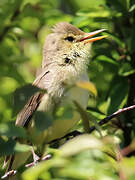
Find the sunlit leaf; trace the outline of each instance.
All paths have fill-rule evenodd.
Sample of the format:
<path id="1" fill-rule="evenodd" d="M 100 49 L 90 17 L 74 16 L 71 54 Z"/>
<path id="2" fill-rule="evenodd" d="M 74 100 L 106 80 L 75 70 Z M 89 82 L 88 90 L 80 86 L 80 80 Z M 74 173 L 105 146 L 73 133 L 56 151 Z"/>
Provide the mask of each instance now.
<path id="1" fill-rule="evenodd" d="M 24 106 L 32 95 L 33 95 L 37 92 L 42 90 L 37 87 L 30 84 L 27 85 L 26 85 L 23 87 L 17 89 L 14 93 L 14 98 L 13 109 L 13 113 L 14 117 L 19 111 L 20 113 L 20 111 Z"/>
<path id="2" fill-rule="evenodd" d="M 89 149 L 100 149 L 102 146 L 102 142 L 98 139 L 93 136 L 87 134 L 85 135 L 81 135 L 76 137 L 71 140 L 70 140 L 61 147 L 60 150 L 62 152 L 63 156 L 71 156 L 76 154 L 84 150 Z"/>
<path id="3" fill-rule="evenodd" d="M 16 143 L 15 147 L 14 148 L 15 152 L 26 152 L 31 151 L 31 146 L 24 144 Z"/>
<path id="4" fill-rule="evenodd" d="M 135 177 L 135 157 L 128 158 L 124 157 L 126 158 L 123 158 L 119 165 L 120 168 L 122 172 L 125 176 L 129 177 L 129 180 L 131 176 L 131 180 L 133 180 L 132 176 L 133 177 Z"/>
<path id="5" fill-rule="evenodd" d="M 23 0 L 23 2 L 21 6 L 21 10 L 24 10 L 22 9 L 26 6 L 25 5 L 29 4 L 34 5 L 40 1 L 38 0 Z"/>
<path id="6" fill-rule="evenodd" d="M 98 61 L 102 61 L 110 63 L 115 65 L 119 65 L 117 64 L 119 63 L 110 58 L 106 56 L 102 55 L 98 56 L 97 59 Z"/>
<path id="7" fill-rule="evenodd" d="M 86 110 L 83 109 L 80 104 L 75 101 L 74 102 L 74 103 L 77 109 L 81 116 L 84 128 L 85 132 L 89 133 L 89 127 L 90 129 L 89 122 L 89 118 L 87 113 Z"/>
<path id="8" fill-rule="evenodd" d="M 129 12 L 131 12 L 135 10 L 135 4 L 131 6 L 129 10 Z"/>
<path id="9" fill-rule="evenodd" d="M 38 166 L 35 166 L 26 170 L 27 171 L 23 172 L 22 176 L 23 180 L 37 180 L 39 176 L 43 173 L 44 173 L 44 177 L 46 180 L 46 177 L 50 177 L 48 170 L 52 167 L 54 166 L 55 167 L 62 167 L 68 162 L 64 159 L 58 158 L 60 159 L 51 160 L 39 163 Z"/>
<path id="10" fill-rule="evenodd" d="M 96 129 L 102 138 L 102 136 L 101 127 L 99 125 L 96 117 L 92 115 L 95 113 L 88 112 L 89 118 L 91 122 L 93 122 L 94 125 Z"/>
<path id="11" fill-rule="evenodd" d="M 15 126 L 15 125 L 10 123 L 8 124 L 0 124 L 0 135 L 3 136 L 3 135 L 9 137 L 22 137 L 22 138 L 26 137 L 26 132 L 24 128 Z"/>
<path id="12" fill-rule="evenodd" d="M 131 65 L 129 63 L 125 63 L 123 64 L 122 64 L 119 70 L 119 74 L 123 76 L 128 76 L 135 73 L 135 69 L 133 69 Z"/>
<path id="13" fill-rule="evenodd" d="M 96 96 L 97 96 L 97 91 L 95 85 L 91 82 L 85 81 L 81 81 L 83 82 L 77 82 L 76 84 L 77 86 L 82 88 L 88 90 Z"/>
<path id="14" fill-rule="evenodd" d="M 64 120 L 65 119 L 72 119 L 74 111 L 74 110 L 71 106 L 67 105 L 66 107 L 66 104 L 63 108 L 63 106 L 58 108 L 55 115 L 55 118 L 58 119 Z"/>

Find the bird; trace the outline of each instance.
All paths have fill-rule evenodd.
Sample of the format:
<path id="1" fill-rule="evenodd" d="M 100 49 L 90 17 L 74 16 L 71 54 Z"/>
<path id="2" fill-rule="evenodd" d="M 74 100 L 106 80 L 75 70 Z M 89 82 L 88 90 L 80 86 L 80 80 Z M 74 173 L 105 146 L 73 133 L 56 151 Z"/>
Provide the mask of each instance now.
<path id="1" fill-rule="evenodd" d="M 79 104 L 85 109 L 86 109 L 88 102 L 89 97 L 89 93 L 87 90 L 77 86 L 74 86 L 77 82 L 82 81 L 88 81 L 89 83 L 88 70 L 89 58 L 91 54 L 91 47 L 93 42 L 105 38 L 105 36 L 92 37 L 106 30 L 104 29 L 97 30 L 89 33 L 84 32 L 78 28 L 67 22 L 59 22 L 52 28 L 52 33 L 47 36 L 45 42 L 43 49 L 43 58 L 41 68 L 37 75 L 35 80 L 32 85 L 42 89 L 46 90 L 44 93 L 40 91 L 31 96 L 27 103 L 17 116 L 15 125 L 23 127 L 27 129 L 33 129 L 29 132 L 33 132 L 35 128 L 33 116 L 36 111 L 47 112 L 53 116 L 55 111 L 57 107 L 73 106 L 73 101 L 75 101 Z M 48 143 L 55 139 L 62 137 L 71 130 L 80 119 L 80 115 L 74 108 L 74 112 L 72 118 L 62 119 L 60 118 L 55 120 L 50 127 L 40 134 L 39 137 L 38 143 Z M 17 161 L 17 156 L 14 155 L 9 158 L 9 170 L 14 169 L 21 163 Z M 67 90 L 67 89 L 68 86 L 72 87 Z"/>

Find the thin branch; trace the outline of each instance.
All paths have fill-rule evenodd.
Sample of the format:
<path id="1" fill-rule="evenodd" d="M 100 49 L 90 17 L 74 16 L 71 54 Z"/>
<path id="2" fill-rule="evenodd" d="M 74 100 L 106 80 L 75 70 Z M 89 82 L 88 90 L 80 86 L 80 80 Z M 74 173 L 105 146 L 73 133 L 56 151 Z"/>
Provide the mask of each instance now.
<path id="1" fill-rule="evenodd" d="M 135 105 L 133 105 L 122 109 L 120 109 L 112 114 L 108 116 L 99 122 L 98 125 L 101 126 L 107 123 L 113 118 L 122 113 L 125 112 L 135 109 Z M 94 131 L 96 129 L 95 126 L 92 126 L 90 129 L 90 133 Z"/>
<path id="2" fill-rule="evenodd" d="M 112 114 L 101 120 L 98 124 L 100 126 L 101 126 L 107 123 L 113 118 L 122 113 L 135 109 L 135 105 L 133 105 L 122 109 L 120 109 Z M 50 144 L 65 138 L 69 138 L 69 137 L 73 136 L 73 137 L 84 133 L 74 130 L 76 131 L 71 132 L 60 138 L 54 140 L 49 143 Z M 94 126 L 90 127 L 89 133 L 91 133 L 95 130 L 97 129 L 95 128 L 97 127 Z"/>
<path id="3" fill-rule="evenodd" d="M 49 143 L 49 144 L 54 143 L 65 138 L 68 138 L 72 136 L 73 137 L 83 134 L 82 132 L 76 130 L 74 131 L 73 131 L 60 138 L 55 139 L 50 142 Z"/>

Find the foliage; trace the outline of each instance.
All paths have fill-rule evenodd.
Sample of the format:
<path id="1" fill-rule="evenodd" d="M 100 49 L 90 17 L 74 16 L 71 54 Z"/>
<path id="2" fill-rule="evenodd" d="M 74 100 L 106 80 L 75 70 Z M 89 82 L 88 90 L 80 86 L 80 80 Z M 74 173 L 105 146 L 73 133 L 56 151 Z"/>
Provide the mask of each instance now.
<path id="1" fill-rule="evenodd" d="M 18 143 L 14 140 L 14 136 L 24 139 L 29 139 L 27 132 L 22 128 L 14 127 L 15 115 L 27 100 L 21 101 L 16 105 L 12 106 L 13 95 L 16 88 L 20 87 L 33 82 L 37 68 L 40 67 L 42 56 L 42 47 L 46 36 L 51 32 L 50 27 L 61 21 L 67 21 L 87 32 L 93 31 L 97 29 L 104 28 L 108 30 L 104 34 L 108 35 L 108 38 L 94 44 L 93 47 L 91 59 L 89 66 L 89 76 L 91 80 L 96 86 L 80 85 L 87 89 L 91 89 L 98 94 L 96 98 L 94 96 L 90 96 L 87 112 L 78 107 L 78 111 L 82 113 L 82 117 L 90 117 L 90 125 L 95 125 L 99 133 L 96 131 L 91 135 L 81 135 L 70 140 L 58 149 L 58 144 L 46 147 L 46 153 L 53 155 L 50 160 L 40 163 L 33 168 L 24 169 L 24 165 L 20 168 L 18 173 L 19 179 L 28 180 L 33 180 L 42 179 L 49 180 L 53 179 L 57 180 L 76 179 L 92 180 L 119 179 L 123 180 L 126 179 L 131 180 L 135 179 L 135 147 L 134 143 L 135 133 L 135 110 L 126 112 L 110 121 L 111 122 L 101 128 L 96 124 L 106 116 L 121 108 L 134 104 L 135 96 L 135 0 L 83 0 L 67 0 L 18 0 L 0 0 L 0 21 L 1 25 L 0 32 L 0 79 L 1 83 L 0 90 L 0 157 L 1 155 L 0 175 L 3 175 L 5 171 L 2 167 L 4 156 L 17 152 L 25 152 L 29 151 L 29 146 L 24 144 Z M 39 90 L 28 85 L 22 90 L 29 92 L 27 95 L 28 97 Z M 83 124 L 85 129 L 88 129 L 84 119 L 74 128 L 83 131 Z M 42 126 L 37 123 L 37 129 L 42 130 L 52 124 L 47 114 L 48 124 Z M 41 114 L 38 118 L 42 118 L 45 114 Z M 119 157 L 120 153 L 124 157 Z M 19 96 L 17 93 L 15 98 Z"/>

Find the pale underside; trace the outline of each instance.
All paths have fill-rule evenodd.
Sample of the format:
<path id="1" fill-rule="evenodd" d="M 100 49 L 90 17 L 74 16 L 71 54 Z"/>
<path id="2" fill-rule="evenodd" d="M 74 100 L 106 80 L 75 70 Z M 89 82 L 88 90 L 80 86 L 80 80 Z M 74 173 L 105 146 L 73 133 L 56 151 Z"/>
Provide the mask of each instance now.
<path id="1" fill-rule="evenodd" d="M 78 112 L 76 111 L 75 110 L 71 119 L 60 119 L 54 120 L 53 126 L 51 126 L 48 130 L 44 132 L 45 139 L 45 142 L 49 142 L 53 140 L 61 137 L 65 135 L 80 119 L 80 116 Z M 88 102 L 89 95 L 88 91 L 78 87 L 74 87 L 72 88 L 66 92 L 59 105 L 60 106 L 73 106 L 73 101 L 77 101 L 84 109 L 86 109 Z M 44 111 L 45 109 L 49 109 L 46 106 L 48 99 L 48 95 L 44 95 L 44 96 L 38 108 L 39 111 Z M 82 74 L 78 79 L 78 81 L 88 81 L 88 77 L 87 74 Z"/>

